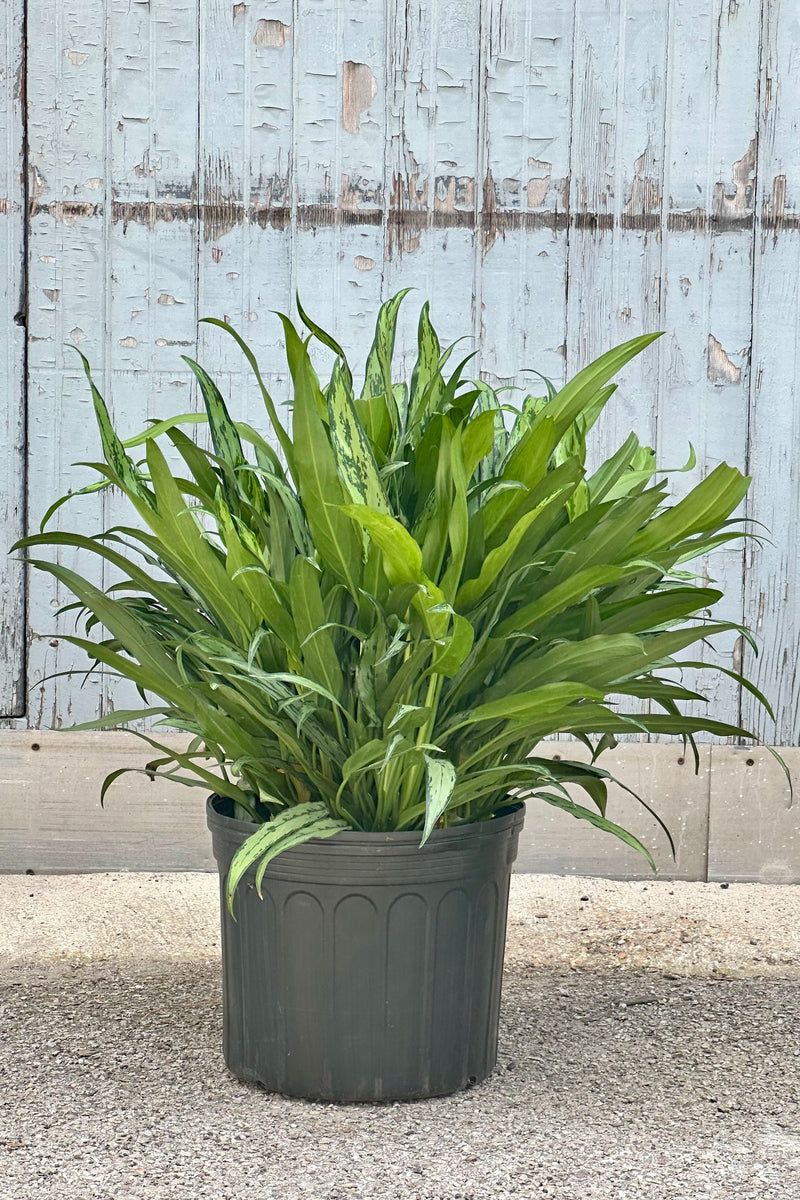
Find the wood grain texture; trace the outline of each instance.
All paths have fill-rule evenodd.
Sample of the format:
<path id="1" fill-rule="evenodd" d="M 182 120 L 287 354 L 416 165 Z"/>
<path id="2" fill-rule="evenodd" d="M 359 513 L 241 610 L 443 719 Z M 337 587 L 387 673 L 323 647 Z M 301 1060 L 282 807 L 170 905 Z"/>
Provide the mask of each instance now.
<path id="1" fill-rule="evenodd" d="M 749 667 L 781 710 L 776 731 L 721 674 L 706 682 L 717 716 L 755 724 L 768 740 L 791 743 L 800 737 L 797 672 L 798 366 L 800 231 L 795 105 L 799 51 L 795 5 L 786 0 L 734 4 L 718 0 L 556 0 L 545 9 L 531 1 L 263 0 L 257 5 L 214 0 L 62 0 L 28 0 L 26 132 L 29 146 L 27 446 L 20 461 L 22 329 L 13 322 L 21 291 L 22 203 L 21 0 L 4 0 L 5 240 L 8 279 L 3 340 L 9 379 L 18 381 L 0 403 L 10 436 L 0 457 L 8 539 L 23 507 L 19 483 L 27 471 L 29 523 L 34 528 L 51 499 L 89 477 L 69 463 L 97 456 L 97 442 L 84 381 L 70 344 L 88 353 L 123 434 L 166 412 L 196 407 L 197 396 L 180 354 L 196 354 L 219 377 L 234 413 L 264 428 L 263 407 L 233 342 L 197 321 L 203 315 L 227 316 L 252 342 L 280 402 L 288 397 L 275 308 L 292 311 L 296 290 L 314 317 L 335 329 L 361 369 L 379 302 L 402 287 L 416 287 L 401 314 L 399 344 L 410 367 L 419 303 L 428 295 L 444 342 L 468 332 L 477 370 L 492 382 L 533 384 L 535 368 L 558 382 L 613 343 L 658 326 L 667 336 L 621 375 L 621 388 L 598 427 L 594 459 L 616 448 L 633 427 L 670 468 L 681 465 L 692 440 L 699 458 L 693 473 L 671 477 L 679 495 L 722 459 L 751 466 L 755 479 L 747 514 L 773 528 L 773 545 L 725 551 L 699 567 L 726 589 L 725 614 L 754 623 L 764 651 Z M 62 639 L 73 618 L 55 611 L 68 597 L 36 574 L 29 597 L 27 670 L 35 689 L 26 714 L 4 723 L 67 724 L 128 703 L 126 685 L 60 673 L 78 667 Z M 18 566 L 0 584 L 0 623 L 8 649 L 0 669 L 0 713 L 19 710 L 23 589 Z M 57 518 L 66 527 L 96 528 L 119 517 L 125 507 L 113 496 L 75 499 Z M 743 661 L 740 642 L 720 643 L 724 665 Z"/>
<path id="2" fill-rule="evenodd" d="M 482 88 L 481 75 L 486 32 L 480 0 L 437 0 L 429 4 L 390 5 L 389 26 L 388 123 L 386 179 L 388 202 L 385 245 L 381 263 L 386 296 L 406 286 L 415 288 L 402 308 L 397 342 L 407 350 L 398 359 L 410 374 L 416 351 L 416 325 L 420 306 L 427 297 L 431 300 L 431 317 L 444 345 L 463 335 L 463 356 L 479 347 L 474 337 L 480 319 L 475 285 L 479 259 L 476 232 L 480 207 L 480 142 L 478 134 Z"/>
<path id="3" fill-rule="evenodd" d="M 205 820 L 205 790 L 151 779 L 142 771 L 153 751 L 128 733 L 0 732 L 0 786 L 5 797 L 0 825 L 0 872 L 56 873 L 123 870 L 153 871 L 215 870 Z M 615 786 L 609 796 L 609 816 L 635 831 L 653 852 L 660 878 L 671 879 L 800 883 L 796 808 L 789 808 L 785 777 L 768 753 L 723 746 L 702 746 L 700 773 L 676 745 L 626 745 L 603 757 L 603 765 L 660 812 L 675 838 L 677 857 L 673 862 L 664 834 L 631 797 Z M 653 879 L 645 860 L 614 838 L 539 801 L 530 801 L 520 844 L 516 871 Z M 99 799 L 103 777 L 122 766 L 135 769 L 111 785 L 102 808 Z M 794 780 L 800 772 L 800 750 L 786 752 Z M 562 744 L 551 746 L 549 753 L 566 755 Z M 181 745 L 186 739 L 164 737 L 165 742 Z M 583 757 L 579 746 L 568 753 Z"/>
<path id="4" fill-rule="evenodd" d="M 28 518 L 31 531 L 36 530 L 50 502 L 68 490 L 83 487 L 93 476 L 85 469 L 70 467 L 73 462 L 97 459 L 99 445 L 84 376 L 74 348 L 78 347 L 91 358 L 100 387 L 106 389 L 112 362 L 106 335 L 108 230 L 103 208 L 106 191 L 106 80 L 105 5 L 98 0 L 73 0 L 58 7 L 55 21 L 52 6 L 42 0 L 28 0 L 27 123 L 31 212 L 28 236 Z M 74 655 L 61 636 L 74 628 L 74 614 L 57 614 L 73 597 L 38 571 L 30 589 L 28 670 L 31 693 L 28 720 L 49 725 L 69 724 L 96 716 L 102 709 L 102 673 L 84 682 L 84 674 L 62 674 L 88 666 L 82 655 Z M 101 505 L 91 497 L 80 497 L 62 510 L 55 527 L 93 529 L 102 523 Z M 81 562 L 73 551 L 64 549 L 57 558 L 66 566 L 82 568 L 96 584 L 102 584 L 102 571 L 95 564 Z"/>
<path id="5" fill-rule="evenodd" d="M 557 2 L 542 13 L 540 5 L 532 2 L 509 6 L 495 0 L 487 7 L 481 115 L 482 199 L 479 229 L 479 268 L 476 278 L 477 301 L 481 312 L 481 364 L 484 375 L 497 384 L 521 385 L 525 391 L 508 394 L 509 403 L 520 403 L 526 391 L 544 394 L 544 384 L 532 371 L 537 371 L 560 385 L 565 375 L 568 215 L 570 166 L 570 98 L 574 4 Z"/>
<path id="6" fill-rule="evenodd" d="M 798 640 L 800 636 L 800 561 L 797 556 L 800 543 L 800 405 L 797 392 L 800 369 L 800 167 L 798 156 L 796 98 L 800 80 L 800 26 L 794 4 L 770 4 L 765 7 L 762 41 L 760 89 L 760 131 L 756 172 L 753 342 L 748 421 L 749 472 L 754 476 L 746 514 L 771 530 L 770 539 L 749 545 L 745 577 L 745 619 L 755 630 L 761 650 L 758 659 L 745 647 L 745 667 L 769 694 L 776 708 L 777 728 L 762 715 L 746 695 L 741 696 L 743 718 L 753 723 L 767 740 L 793 746 L 800 738 L 800 673 L 798 669 Z"/>
<path id="7" fill-rule="evenodd" d="M 747 461 L 748 389 L 752 299 L 754 179 L 758 113 L 760 13 L 757 4 L 732 7 L 724 0 L 705 6 L 679 0 L 673 5 L 669 39 L 669 152 L 664 171 L 664 191 L 669 203 L 662 238 L 664 288 L 662 356 L 656 445 L 662 462 L 677 467 L 686 460 L 689 442 L 695 447 L 699 464 L 693 472 L 671 476 L 674 493 L 679 496 L 723 460 L 744 469 Z M 738 541 L 692 568 L 724 590 L 719 616 L 734 621 L 742 620 L 743 547 Z M 720 673 L 703 678 L 700 689 L 715 710 L 734 720 L 738 713 L 738 690 L 734 682 Z M 735 668 L 742 652 L 735 633 L 715 639 L 716 653 L 702 647 L 700 658 Z M 686 63 L 703 61 L 710 65 L 702 75 L 687 70 Z M 696 686 L 696 676 L 686 673 L 688 687 Z M 689 227 L 678 228 L 679 218 Z"/>
<path id="8" fill-rule="evenodd" d="M 570 218 L 567 266 L 567 313 L 566 354 L 568 378 L 609 347 L 661 326 L 663 164 L 667 131 L 665 118 L 667 4 L 654 7 L 646 0 L 623 0 L 600 6 L 589 0 L 575 0 L 570 167 Z M 593 430 L 588 456 L 591 469 L 614 453 L 633 430 L 645 446 L 654 444 L 657 424 L 660 347 L 657 343 L 628 365 L 618 376 L 619 387 Z M 636 711 L 641 705 L 623 697 L 618 704 L 620 712 Z M 625 742 L 640 741 L 638 735 L 624 735 Z"/>
<path id="9" fill-rule="evenodd" d="M 25 504 L 24 491 L 25 461 L 25 399 L 24 395 L 26 302 L 24 269 L 25 205 L 23 117 L 25 73 L 23 49 L 24 27 L 24 6 L 21 0 L 4 0 L 0 7 L 0 220 L 0 272 L 5 283 L 0 302 L 0 335 L 4 385 L 0 394 L 0 563 L 7 564 L 0 572 L 0 716 L 19 716 L 25 712 L 25 574 L 22 565 L 7 558 L 10 546 L 23 534 Z"/>

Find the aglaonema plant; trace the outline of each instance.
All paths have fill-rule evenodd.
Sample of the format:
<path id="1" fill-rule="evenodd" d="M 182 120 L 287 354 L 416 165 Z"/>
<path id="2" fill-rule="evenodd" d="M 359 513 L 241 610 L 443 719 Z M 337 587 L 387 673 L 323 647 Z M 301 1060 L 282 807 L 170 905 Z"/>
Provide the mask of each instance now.
<path id="1" fill-rule="evenodd" d="M 266 436 L 233 417 L 215 382 L 189 358 L 206 411 L 168 417 L 123 443 L 85 362 L 105 456 L 89 489 L 119 488 L 139 520 L 94 534 L 44 531 L 26 539 L 20 548 L 73 546 L 105 560 L 120 576 L 105 592 L 57 561 L 31 560 L 69 589 L 86 615 L 86 635 L 69 638 L 107 672 L 134 681 L 144 708 L 115 712 L 79 728 L 103 728 L 147 716 L 154 728 L 139 735 L 160 753 L 146 770 L 232 799 L 235 814 L 259 825 L 235 856 L 227 883 L 228 903 L 243 873 L 256 863 L 258 885 L 271 858 L 287 848 L 349 828 L 364 831 L 418 830 L 423 844 L 434 827 L 488 820 L 516 797 L 536 798 L 608 831 L 651 858 L 642 842 L 607 816 L 608 775 L 596 758 L 620 734 L 752 736 L 735 725 L 681 712 L 680 703 L 703 698 L 680 682 L 682 669 L 706 664 L 675 657 L 709 636 L 741 627 L 709 615 L 722 593 L 686 572 L 684 564 L 743 534 L 732 518 L 750 483 L 735 467 L 721 464 L 674 505 L 651 452 L 632 435 L 597 471 L 586 473 L 586 437 L 615 389 L 610 379 L 658 335 L 638 337 L 608 352 L 545 397 L 528 396 L 514 413 L 485 382 L 468 378 L 469 357 L 451 367 L 452 348 L 442 351 L 425 303 L 420 314 L 416 360 L 409 383 L 395 381 L 392 362 L 400 294 L 382 305 L 360 390 L 339 344 L 298 307 L 307 338 L 282 316 L 291 385 L 291 431 L 284 427 L 249 346 L 225 321 L 210 321 L 234 337 L 256 376 L 271 430 Z M 541 742 L 555 733 L 573 734 L 592 749 L 591 763 L 542 757 Z M 308 352 L 314 338 L 334 356 L 330 379 L 321 383 Z M 160 743 L 153 732 L 161 725 L 191 735 L 183 751 Z M 202 449 L 183 429 L 207 422 L 212 449 Z M 727 672 L 768 708 L 766 700 L 747 678 Z M 164 439 L 181 467 L 174 473 L 160 445 Z M 618 698 L 633 698 L 639 711 L 619 711 Z"/>

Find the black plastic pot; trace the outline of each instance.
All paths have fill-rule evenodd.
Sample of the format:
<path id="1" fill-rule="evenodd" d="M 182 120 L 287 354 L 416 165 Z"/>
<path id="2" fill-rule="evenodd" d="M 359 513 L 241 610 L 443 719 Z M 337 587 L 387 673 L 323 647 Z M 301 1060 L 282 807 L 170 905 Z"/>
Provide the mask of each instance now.
<path id="1" fill-rule="evenodd" d="M 233 921 L 224 903 L 224 883 L 234 852 L 257 826 L 231 817 L 231 802 L 212 795 L 208 802 L 207 817 L 219 870 L 221 894 L 225 1060 L 231 1072 L 242 1080 L 259 1082 L 269 1090 L 310 1099 L 372 1102 L 444 1095 L 486 1078 L 495 1065 L 509 881 L 524 815 L 522 804 L 489 821 L 434 832 L 421 850 L 419 833 L 343 833 L 309 842 L 276 857 L 265 872 L 260 901 L 250 871 L 236 890 Z"/>

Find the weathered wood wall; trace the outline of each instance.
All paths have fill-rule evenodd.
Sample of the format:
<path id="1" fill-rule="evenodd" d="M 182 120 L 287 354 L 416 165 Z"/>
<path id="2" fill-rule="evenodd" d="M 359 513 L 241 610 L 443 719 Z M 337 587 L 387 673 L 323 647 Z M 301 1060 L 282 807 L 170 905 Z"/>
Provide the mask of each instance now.
<path id="1" fill-rule="evenodd" d="M 598 454 L 615 447 L 633 427 L 673 467 L 685 460 L 690 439 L 698 450 L 698 472 L 673 477 L 679 491 L 723 457 L 754 472 L 748 515 L 773 529 L 773 542 L 719 555 L 709 569 L 726 587 L 726 611 L 756 628 L 763 654 L 746 666 L 778 705 L 777 730 L 720 674 L 711 688 L 719 715 L 752 722 L 769 742 L 795 744 L 800 736 L 796 640 L 799 632 L 798 535 L 800 192 L 800 26 L 796 0 L 501 0 L 169 0 L 2 0 L 0 253 L 8 282 L 0 324 L 8 385 L 0 397 L 0 554 L 26 522 L 33 528 L 52 498 L 88 477 L 70 462 L 97 457 L 96 435 L 74 345 L 90 356 L 121 430 L 135 432 L 148 417 L 195 406 L 196 397 L 180 353 L 195 354 L 225 381 L 236 413 L 261 422 L 260 405 L 233 344 L 196 322 L 204 314 L 224 315 L 245 331 L 280 393 L 283 367 L 274 308 L 290 308 L 294 294 L 360 358 L 369 344 L 370 318 L 382 298 L 411 283 L 429 297 L 444 338 L 474 334 L 487 378 L 510 381 L 533 367 L 558 381 L 615 341 L 658 327 L 667 334 L 627 375 L 598 435 Z M 68 676 L 72 652 L 59 638 L 71 620 L 54 612 L 65 596 L 14 567 L 4 569 L 0 586 L 0 712 L 9 728 L 71 724 L 124 701 L 103 677 Z M 64 511 L 64 522 L 90 527 L 116 515 L 118 501 L 80 498 Z M 399 342 L 412 345 L 417 303 L 410 298 Z M 730 642 L 722 661 L 742 661 L 742 646 Z"/>

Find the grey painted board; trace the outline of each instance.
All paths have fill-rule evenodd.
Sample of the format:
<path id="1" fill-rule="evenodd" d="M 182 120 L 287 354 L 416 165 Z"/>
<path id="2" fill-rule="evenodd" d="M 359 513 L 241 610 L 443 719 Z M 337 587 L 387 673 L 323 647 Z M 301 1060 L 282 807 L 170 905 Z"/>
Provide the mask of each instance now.
<path id="1" fill-rule="evenodd" d="M 141 770 L 152 753 L 130 733 L 83 734 L 37 731 L 0 734 L 0 787 L 3 797 L 2 838 L 0 869 L 13 872 L 76 873 L 100 870 L 210 870 L 214 866 L 205 825 L 203 790 L 132 774 L 122 776 L 109 790 L 102 808 L 99 793 L 106 774 L 126 765 Z"/>
<path id="2" fill-rule="evenodd" d="M 211 870 L 213 866 L 204 813 L 204 790 L 151 779 L 142 771 L 153 750 L 124 732 L 64 733 L 45 731 L 0 732 L 0 871 L 75 872 L 110 870 Z M 636 801 L 616 786 L 610 792 L 608 815 L 639 835 L 655 857 L 659 878 L 800 882 L 800 839 L 797 807 L 788 808 L 788 791 L 783 773 L 766 751 L 704 746 L 700 748 L 700 774 L 695 774 L 693 760 L 674 745 L 624 744 L 600 763 L 662 814 L 675 838 L 678 859 L 673 864 L 665 837 Z M 639 856 L 616 839 L 540 801 L 530 801 L 516 870 L 645 879 L 654 877 Z M 137 768 L 111 785 L 102 808 L 99 799 L 103 778 L 118 767 Z M 545 753 L 583 757 L 582 747 L 551 744 Z M 794 778 L 800 777 L 800 750 L 789 750 L 786 756 Z M 184 738 L 163 739 L 180 746 Z"/>
<path id="3" fill-rule="evenodd" d="M 3 387 L 0 391 L 0 565 L 0 671 L 0 716 L 16 716 L 25 712 L 25 570 L 16 562 L 6 567 L 9 548 L 24 531 L 25 415 L 24 387 L 26 302 L 24 273 L 25 201 L 23 144 L 24 62 L 23 56 L 24 12 L 23 0 L 4 0 L 0 8 L 0 214 L 0 275 L 5 283 L 0 300 L 0 347 Z"/>
<path id="4" fill-rule="evenodd" d="M 626 743 L 602 756 L 598 763 L 655 809 L 672 833 L 676 854 L 673 860 L 666 835 L 636 799 L 620 787 L 610 786 L 607 817 L 636 835 L 652 854 L 658 872 L 655 877 L 642 854 L 618 841 L 613 836 L 540 801 L 529 800 L 516 871 L 587 875 L 600 875 L 611 878 L 646 878 L 705 879 L 707 865 L 711 746 L 700 746 L 700 769 L 696 774 L 694 760 L 677 745 Z M 551 747 L 550 753 L 581 761 L 589 760 L 585 747 L 563 743 Z M 578 803 L 587 804 L 586 796 L 575 790 L 574 797 Z"/>
<path id="5" fill-rule="evenodd" d="M 713 747 L 711 776 L 708 879 L 717 881 L 736 880 L 765 883 L 800 883 L 800 808 L 796 800 L 792 804 L 784 774 L 776 760 L 764 748 Z M 787 747 L 782 754 L 795 783 L 800 775 L 800 749 Z"/>

